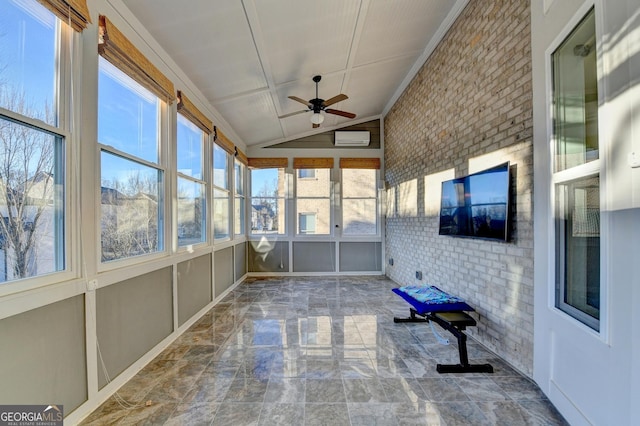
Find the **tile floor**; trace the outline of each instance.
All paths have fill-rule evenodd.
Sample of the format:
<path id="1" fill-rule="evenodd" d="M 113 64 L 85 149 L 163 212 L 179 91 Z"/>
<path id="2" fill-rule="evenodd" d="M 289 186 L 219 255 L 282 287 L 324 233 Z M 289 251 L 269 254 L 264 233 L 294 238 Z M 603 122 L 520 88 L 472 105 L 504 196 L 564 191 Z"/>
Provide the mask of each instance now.
<path id="1" fill-rule="evenodd" d="M 455 340 L 448 347 L 438 344 L 429 327 L 421 323 L 394 324 L 393 315 L 407 316 L 409 305 L 390 291 L 396 284 L 384 277 L 297 277 L 288 278 L 248 279 L 220 302 L 153 361 L 119 390 L 120 404 L 112 397 L 88 417 L 83 424 L 92 425 L 114 424 L 217 425 L 482 425 L 554 425 L 566 423 L 536 385 L 510 367 L 502 360 L 470 340 L 468 346 L 471 363 L 491 362 L 496 373 L 440 375 L 436 371 L 436 363 L 458 362 Z"/>

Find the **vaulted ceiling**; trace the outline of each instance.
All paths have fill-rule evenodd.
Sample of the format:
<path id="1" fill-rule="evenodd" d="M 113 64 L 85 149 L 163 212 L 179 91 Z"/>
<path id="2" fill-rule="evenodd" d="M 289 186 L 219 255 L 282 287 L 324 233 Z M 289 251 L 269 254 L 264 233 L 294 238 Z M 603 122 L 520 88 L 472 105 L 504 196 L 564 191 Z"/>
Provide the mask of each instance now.
<path id="1" fill-rule="evenodd" d="M 269 145 L 380 117 L 385 114 L 435 47 L 468 0 L 131 0 L 111 1 L 126 7 L 180 67 L 211 105 L 248 147 Z M 347 94 L 349 98 L 330 107 L 355 113 L 356 119 L 328 114 L 320 128 L 312 129 L 309 112 L 285 118 L 279 116 L 302 110 L 306 106 L 287 98 L 294 95 L 306 101 L 315 97 L 314 74 L 323 76 L 319 84 L 319 98 L 328 99 L 340 93 Z"/>

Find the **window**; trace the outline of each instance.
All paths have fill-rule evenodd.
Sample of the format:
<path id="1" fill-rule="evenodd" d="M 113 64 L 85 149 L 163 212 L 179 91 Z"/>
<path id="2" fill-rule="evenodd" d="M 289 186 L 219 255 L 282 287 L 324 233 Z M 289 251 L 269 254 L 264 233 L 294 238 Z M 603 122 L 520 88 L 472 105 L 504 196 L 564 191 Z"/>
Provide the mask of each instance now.
<path id="1" fill-rule="evenodd" d="M 59 24 L 55 16 L 34 0 L 22 2 L 4 1 L 0 7 L 0 21 L 2 29 L 0 36 L 0 86 L 1 90 L 0 107 L 7 109 L 30 118 L 41 120 L 54 127 L 57 123 L 56 98 L 57 81 L 56 76 L 56 62 L 59 52 L 56 39 L 59 31 Z"/>
<path id="2" fill-rule="evenodd" d="M 557 225 L 556 232 L 558 268 L 557 274 L 558 294 L 557 306 L 569 313 L 575 313 L 577 318 L 588 324 L 595 325 L 594 321 L 589 321 L 589 318 L 599 319 L 600 295 L 600 238 L 599 177 L 595 175 L 567 182 L 556 184 L 556 208 Z M 584 313 L 589 317 L 582 317 Z"/>
<path id="3" fill-rule="evenodd" d="M 33 0 L 0 2 L 0 116 L 0 283 L 38 276 L 64 270 L 66 266 L 65 251 L 65 224 L 68 220 L 65 207 L 66 179 L 67 124 L 59 115 L 67 98 L 63 95 L 71 85 L 69 75 L 64 73 L 67 67 L 61 61 L 70 55 L 68 38 L 74 36 L 70 28 L 39 3 Z"/>
<path id="4" fill-rule="evenodd" d="M 166 126 L 168 105 L 175 99 L 176 93 L 172 84 L 104 15 L 100 15 L 98 47 L 99 54 L 98 99 L 98 139 L 100 151 L 101 193 L 101 260 L 106 262 L 163 251 L 164 247 L 165 173 L 166 161 L 160 153 L 167 151 L 167 144 L 162 142 L 160 129 Z"/>
<path id="5" fill-rule="evenodd" d="M 300 234 L 316 234 L 316 213 L 299 213 L 299 218 Z"/>
<path id="6" fill-rule="evenodd" d="M 230 155 L 222 148 L 218 144 L 214 144 L 213 155 L 213 182 L 214 186 L 213 201 L 213 215 L 214 239 L 224 239 L 230 237 L 230 197 L 229 174 L 229 161 Z"/>
<path id="7" fill-rule="evenodd" d="M 377 170 L 373 169 L 342 169 L 342 209 L 343 235 L 376 235 L 378 231 L 377 218 L 378 218 L 377 183 Z"/>
<path id="8" fill-rule="evenodd" d="M 101 259 L 106 262 L 156 252 L 163 250 L 164 170 L 160 164 L 160 128 L 162 103 L 159 98 L 104 59 L 100 57 L 98 91 L 98 139 L 101 151 Z"/>
<path id="9" fill-rule="evenodd" d="M 299 169 L 298 172 L 298 177 L 302 179 L 312 179 L 316 177 L 315 170 L 316 169 Z"/>
<path id="10" fill-rule="evenodd" d="M 281 235 L 286 233 L 285 220 L 285 215 L 286 177 L 284 168 L 266 168 L 262 169 L 251 169 L 251 234 L 272 234 Z"/>
<path id="11" fill-rule="evenodd" d="M 244 191 L 245 174 L 246 166 L 236 159 L 234 162 L 234 189 L 235 193 L 234 206 L 234 235 L 240 236 L 245 234 L 245 189 Z"/>
<path id="12" fill-rule="evenodd" d="M 296 228 L 298 234 L 306 234 L 327 235 L 331 233 L 331 186 L 330 175 L 331 169 L 327 168 L 321 168 L 317 169 L 300 169 L 299 171 L 306 170 L 302 175 L 314 175 L 315 179 L 303 178 L 299 172 L 296 181 L 296 211 L 300 213 L 304 213 L 307 218 L 310 214 L 315 216 L 313 229 L 307 227 L 303 229 L 303 224 L 300 219 L 304 215 L 299 215 Z"/>
<path id="13" fill-rule="evenodd" d="M 177 215 L 178 245 L 183 246 L 206 242 L 206 187 L 203 175 L 203 149 L 207 134 L 180 113 L 177 116 L 177 166 L 178 170 L 177 203 Z"/>
<path id="14" fill-rule="evenodd" d="M 554 187 L 556 235 L 555 249 L 556 269 L 556 307 L 596 330 L 599 330 L 600 306 L 600 170 L 598 134 L 598 103 L 596 38 L 594 13 L 593 9 L 577 26 L 551 55 L 553 82 L 553 110 L 554 116 L 553 139 L 555 156 L 553 177 Z"/>

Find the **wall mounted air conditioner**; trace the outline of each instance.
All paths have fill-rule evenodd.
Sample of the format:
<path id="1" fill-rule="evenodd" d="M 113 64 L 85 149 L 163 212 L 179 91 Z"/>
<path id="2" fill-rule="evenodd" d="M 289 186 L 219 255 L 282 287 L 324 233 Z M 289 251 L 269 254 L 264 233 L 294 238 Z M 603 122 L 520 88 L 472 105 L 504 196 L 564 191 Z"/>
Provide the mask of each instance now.
<path id="1" fill-rule="evenodd" d="M 335 131 L 335 147 L 359 147 L 368 146 L 370 142 L 370 131 Z"/>

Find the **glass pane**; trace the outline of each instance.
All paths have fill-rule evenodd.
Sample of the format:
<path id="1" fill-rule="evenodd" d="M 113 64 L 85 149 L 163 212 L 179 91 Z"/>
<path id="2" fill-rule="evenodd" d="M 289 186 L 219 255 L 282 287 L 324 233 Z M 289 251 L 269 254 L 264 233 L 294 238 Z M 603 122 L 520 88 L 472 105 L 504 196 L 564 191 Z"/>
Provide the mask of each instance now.
<path id="1" fill-rule="evenodd" d="M 177 125 L 177 168 L 180 173 L 202 180 L 203 178 L 202 169 L 203 157 L 202 153 L 203 147 L 203 140 L 205 133 L 182 115 L 178 114 Z"/>
<path id="2" fill-rule="evenodd" d="M 181 246 L 200 243 L 206 241 L 206 237 L 205 208 L 206 204 L 205 199 L 205 185 L 182 178 L 178 178 L 177 211 L 178 233 L 178 245 Z"/>
<path id="3" fill-rule="evenodd" d="M 64 178 L 63 140 L 53 135 L 0 118 L 0 188 L 0 212 L 2 216 L 0 223 L 0 282 L 8 281 L 40 275 L 64 269 Z"/>
<path id="4" fill-rule="evenodd" d="M 568 312 L 580 320 L 597 329 L 600 310 L 600 209 L 599 176 L 592 176 L 571 182 L 556 185 L 556 203 L 557 207 L 556 230 L 556 255 L 557 273 L 556 277 L 558 296 L 556 301 L 557 307 Z"/>
<path id="5" fill-rule="evenodd" d="M 359 169 L 342 169 L 343 198 L 355 197 L 358 198 L 376 198 L 377 194 L 377 170 Z"/>
<path id="6" fill-rule="evenodd" d="M 251 199 L 251 234 L 285 234 L 285 222 L 284 218 L 285 206 L 285 202 L 284 198 L 274 198 L 263 197 Z"/>
<path id="7" fill-rule="evenodd" d="M 7 109 L 29 117 L 39 119 L 50 125 L 55 125 L 57 121 L 56 112 L 57 103 L 55 94 L 57 85 L 56 74 L 56 45 L 58 41 L 56 34 L 57 18 L 35 0 L 4 0 L 0 4 L 0 106 Z"/>
<path id="8" fill-rule="evenodd" d="M 245 194 L 244 193 L 245 169 L 245 165 L 236 160 L 234 163 L 235 189 L 236 194 L 241 195 Z"/>
<path id="9" fill-rule="evenodd" d="M 102 144 L 111 146 L 121 151 L 153 163 L 158 163 L 159 159 L 158 149 L 159 143 L 159 120 L 160 102 L 158 98 L 100 56 L 99 61 L 98 114 L 98 141 Z"/>
<path id="10" fill-rule="evenodd" d="M 315 169 L 314 174 L 315 178 L 311 179 L 298 176 L 296 189 L 297 197 L 330 197 L 330 169 Z"/>
<path id="11" fill-rule="evenodd" d="M 375 235 L 377 232 L 377 207 L 376 199 L 343 199 L 343 233 L 346 235 Z"/>
<path id="12" fill-rule="evenodd" d="M 101 231 L 102 261 L 110 261 L 159 251 L 163 250 L 162 243 L 162 213 L 163 209 L 162 190 L 163 174 L 160 170 L 102 151 L 101 156 Z"/>
<path id="13" fill-rule="evenodd" d="M 257 169 L 251 170 L 251 196 L 254 198 L 269 197 L 285 197 L 286 193 L 285 176 L 285 170 L 272 168 L 273 169 Z"/>
<path id="14" fill-rule="evenodd" d="M 299 169 L 298 172 L 298 177 L 302 179 L 307 178 L 307 179 L 311 179 L 316 177 L 315 169 Z"/>
<path id="15" fill-rule="evenodd" d="M 234 205 L 234 231 L 235 235 L 244 235 L 245 231 L 245 199 L 242 197 L 236 197 Z"/>
<path id="16" fill-rule="evenodd" d="M 299 217 L 300 230 L 300 234 L 316 234 L 316 214 L 300 214 Z"/>
<path id="17" fill-rule="evenodd" d="M 228 170 L 229 166 L 228 157 L 228 153 L 217 145 L 214 143 L 213 158 L 213 181 L 215 186 L 225 189 L 229 189 L 229 185 Z"/>
<path id="18" fill-rule="evenodd" d="M 228 238 L 230 236 L 229 205 L 230 201 L 228 192 L 215 189 L 214 192 L 213 214 L 214 213 L 213 221 L 214 229 L 214 239 Z"/>
<path id="19" fill-rule="evenodd" d="M 598 129 L 598 95 L 594 13 L 592 10 L 552 55 L 553 71 L 554 133 L 556 154 L 554 170 L 559 171 L 595 160 L 599 158 Z"/>
<path id="20" fill-rule="evenodd" d="M 284 235 L 286 230 L 285 216 L 286 174 L 284 169 L 270 168 L 272 169 L 255 169 L 251 170 L 251 192 L 252 196 L 251 203 L 251 234 L 273 234 Z"/>
<path id="21" fill-rule="evenodd" d="M 299 219 L 302 214 L 312 214 L 316 217 L 314 234 L 318 235 L 319 234 L 325 235 L 330 234 L 330 199 L 306 198 L 298 198 L 296 201 L 296 210 L 298 213 L 298 222 L 297 227 L 298 233 L 304 233 Z M 304 231 L 308 234 L 312 232 Z"/>

